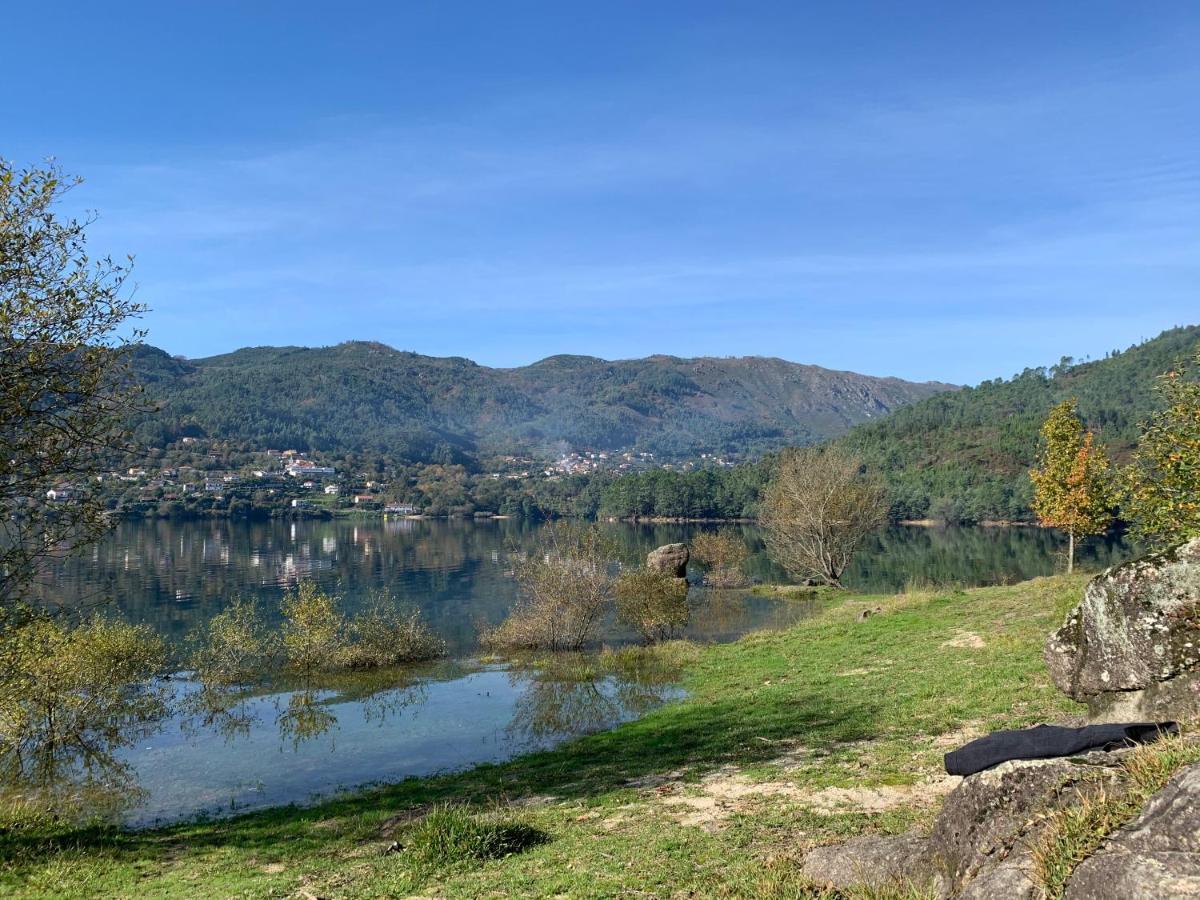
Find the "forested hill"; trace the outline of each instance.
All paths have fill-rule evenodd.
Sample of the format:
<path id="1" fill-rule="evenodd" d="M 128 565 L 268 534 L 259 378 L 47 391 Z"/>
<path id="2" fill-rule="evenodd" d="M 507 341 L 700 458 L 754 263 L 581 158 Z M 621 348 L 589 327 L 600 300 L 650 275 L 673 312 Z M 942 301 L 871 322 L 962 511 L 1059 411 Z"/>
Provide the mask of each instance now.
<path id="1" fill-rule="evenodd" d="M 1077 397 L 1081 416 L 1099 435 L 1117 461 L 1124 459 L 1136 441 L 1139 422 L 1155 407 L 1154 380 L 1200 348 L 1200 325 L 1170 330 L 1152 340 L 1100 360 L 1073 365 L 1066 361 L 1051 369 L 1030 369 L 1009 380 L 996 380 L 956 392 L 940 394 L 907 407 L 884 420 L 857 426 L 842 440 L 864 456 L 869 465 L 883 469 L 892 485 L 893 513 L 897 518 L 937 518 L 949 520 L 1028 519 L 1031 489 L 1027 473 L 1035 461 L 1041 425 L 1052 406 L 1065 398 Z"/>
<path id="2" fill-rule="evenodd" d="M 399 351 L 377 343 L 352 342 L 325 348 L 272 347 L 244 349 L 214 357 L 186 361 L 149 346 L 138 348 L 134 366 L 161 410 L 138 420 L 139 440 L 152 446 L 189 435 L 249 442 L 264 448 L 311 450 L 382 451 L 415 461 L 497 453 L 555 453 L 568 448 L 637 449 L 665 458 L 691 457 L 703 452 L 754 454 L 788 445 L 818 442 L 844 433 L 853 425 L 889 414 L 898 407 L 952 388 L 948 385 L 863 376 L 768 358 L 681 358 L 662 356 L 612 362 L 590 357 L 556 356 L 522 368 L 489 369 L 462 358 L 437 358 Z"/>

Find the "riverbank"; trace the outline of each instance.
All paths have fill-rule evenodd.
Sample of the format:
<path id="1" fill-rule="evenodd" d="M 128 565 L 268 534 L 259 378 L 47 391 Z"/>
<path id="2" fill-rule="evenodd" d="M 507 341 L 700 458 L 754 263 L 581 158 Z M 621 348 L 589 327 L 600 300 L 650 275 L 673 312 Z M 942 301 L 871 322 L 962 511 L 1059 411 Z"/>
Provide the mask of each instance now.
<path id="1" fill-rule="evenodd" d="M 731 645 L 672 644 L 652 651 L 683 667 L 687 697 L 626 725 L 541 753 L 451 776 L 418 779 L 305 809 L 278 809 L 237 819 L 131 834 L 102 829 L 54 833 L 31 826 L 0 834 L 0 890 L 26 896 L 301 896 L 316 897 L 481 895 L 602 897 L 626 892 L 662 896 L 691 892 L 704 896 L 795 896 L 805 888 L 796 861 L 807 848 L 857 833 L 899 832 L 929 820 L 954 781 L 941 772 L 941 754 L 984 731 L 1062 718 L 1081 711 L 1051 686 L 1041 659 L 1042 642 L 1080 595 L 1086 576 L 1059 576 L 1008 586 L 882 596 L 826 595 L 819 614 L 785 630 L 752 634 Z M 542 837 L 522 852 L 492 861 L 434 863 L 402 848 L 414 840 L 413 826 L 434 803 L 467 804 L 479 821 L 526 826 Z"/>

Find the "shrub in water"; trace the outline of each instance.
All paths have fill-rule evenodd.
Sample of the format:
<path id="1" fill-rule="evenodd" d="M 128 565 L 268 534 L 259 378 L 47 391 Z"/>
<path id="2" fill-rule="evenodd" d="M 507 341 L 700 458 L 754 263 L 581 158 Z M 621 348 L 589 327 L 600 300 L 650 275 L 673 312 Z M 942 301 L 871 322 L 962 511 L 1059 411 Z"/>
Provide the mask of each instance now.
<path id="1" fill-rule="evenodd" d="M 283 639 L 288 668 L 303 672 L 338 669 L 338 658 L 343 647 L 345 622 L 336 598 L 321 591 L 314 581 L 300 582 L 296 589 L 287 593 L 280 605 L 284 616 Z"/>
<path id="2" fill-rule="evenodd" d="M 256 604 L 236 597 L 230 606 L 215 616 L 198 635 L 199 646 L 192 658 L 192 664 L 205 682 L 217 684 L 243 683 L 254 680 L 270 667 L 281 651 L 278 635 L 268 628 Z"/>
<path id="3" fill-rule="evenodd" d="M 618 619 L 637 629 L 646 640 L 652 642 L 669 640 L 685 627 L 689 620 L 689 610 L 687 601 L 688 587 L 686 580 L 674 578 L 670 574 L 643 569 L 625 573 L 615 584 Z"/>
<path id="4" fill-rule="evenodd" d="M 691 553 L 693 558 L 708 569 L 707 581 L 717 587 L 736 587 L 745 585 L 747 580 L 740 570 L 750 554 L 744 540 L 726 531 L 718 532 L 703 532 L 695 536 L 691 543 Z"/>
<path id="5" fill-rule="evenodd" d="M 430 631 L 417 609 L 402 611 L 393 598 L 379 598 L 372 607 L 352 620 L 349 627 L 351 639 L 342 651 L 341 662 L 345 668 L 372 668 L 433 659 L 443 656 L 446 651 L 446 643 Z"/>
<path id="6" fill-rule="evenodd" d="M 378 597 L 368 611 L 347 619 L 337 597 L 321 591 L 314 582 L 302 582 L 296 589 L 287 593 L 280 604 L 284 620 L 280 633 L 268 628 L 253 603 L 237 600 L 212 620 L 201 636 L 192 663 L 207 685 L 247 684 L 280 667 L 304 675 L 350 669 L 378 668 L 439 657 L 445 653 L 446 646 L 421 620 L 419 610 L 402 608 L 392 597 Z"/>
<path id="7" fill-rule="evenodd" d="M 0 621 L 0 771 L 8 782 L 27 788 L 26 799 L 41 811 L 63 814 L 89 791 L 107 785 L 128 792 L 126 767 L 115 754 L 160 721 L 167 712 L 164 690 L 152 680 L 167 660 L 163 642 L 149 628 L 95 618 L 78 624 L 35 613 L 21 621 Z"/>
<path id="8" fill-rule="evenodd" d="M 592 640 L 611 597 L 613 579 L 610 569 L 614 551 L 598 527 L 558 522 L 540 529 L 538 547 L 516 560 L 512 569 L 523 595 L 506 620 L 480 637 L 484 646 L 499 650 L 578 650 Z"/>

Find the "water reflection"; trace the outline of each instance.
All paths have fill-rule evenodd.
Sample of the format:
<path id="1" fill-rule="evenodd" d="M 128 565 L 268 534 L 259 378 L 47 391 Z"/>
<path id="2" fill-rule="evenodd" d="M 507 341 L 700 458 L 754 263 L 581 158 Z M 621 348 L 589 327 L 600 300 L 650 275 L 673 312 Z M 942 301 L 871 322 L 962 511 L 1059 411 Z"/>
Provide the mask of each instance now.
<path id="1" fill-rule="evenodd" d="M 608 730 L 623 721 L 640 716 L 680 693 L 675 685 L 680 673 L 672 667 L 647 669 L 621 664 L 622 657 L 565 654 L 530 669 L 513 668 L 509 677 L 521 687 L 507 731 L 512 736 L 536 743 Z"/>
<path id="2" fill-rule="evenodd" d="M 47 603 L 76 605 L 108 596 L 129 620 L 148 623 L 177 644 L 240 594 L 258 600 L 264 612 L 274 616 L 283 591 L 304 577 L 345 595 L 348 613 L 357 612 L 379 588 L 416 607 L 454 655 L 473 653 L 478 627 L 499 623 L 517 596 L 508 561 L 511 550 L 531 547 L 537 525 L 514 520 L 424 520 L 241 522 L 215 520 L 124 522 L 103 542 L 79 557 L 51 561 L 43 575 L 40 597 Z M 872 591 L 896 591 L 910 582 L 973 585 L 1018 581 L 1060 569 L 1063 538 L 1055 532 L 1032 528 L 931 528 L 892 526 L 872 534 L 845 577 L 849 587 Z M 611 524 L 608 528 L 627 559 L 636 559 L 658 544 L 687 539 L 700 526 Z M 785 581 L 787 576 L 768 559 L 758 531 L 750 525 L 725 526 L 741 534 L 753 551 L 746 572 L 759 581 Z M 1080 566 L 1099 568 L 1127 558 L 1131 550 L 1118 539 L 1094 539 L 1081 547 Z M 772 603 L 750 600 L 744 608 L 743 630 L 771 624 Z M 707 632 L 704 618 L 687 630 L 690 637 L 721 638 Z"/>
<path id="3" fill-rule="evenodd" d="M 611 728 L 679 695 L 677 671 L 666 667 L 652 673 L 621 669 L 594 656 L 577 658 L 570 664 L 515 668 L 450 662 L 420 669 L 347 674 L 250 687 L 206 686 L 183 676 L 174 682 L 173 713 L 157 730 L 118 752 L 120 762 L 140 791 L 123 819 L 136 826 L 204 815 L 221 815 L 283 803 L 304 802 L 344 789 L 500 761 L 580 735 Z"/>
<path id="4" fill-rule="evenodd" d="M 611 655 L 564 658 L 549 666 L 504 668 L 468 662 L 247 685 L 205 685 L 184 674 L 164 684 L 163 715 L 151 730 L 125 734 L 120 728 L 88 753 L 63 754 L 37 772 L 25 768 L 20 775 L 31 802 L 43 794 L 62 809 L 107 807 L 135 825 L 303 801 L 343 788 L 495 762 L 581 734 L 608 729 L 678 695 L 677 673 L 621 665 Z M 478 625 L 500 622 L 516 597 L 508 555 L 532 544 L 534 526 L 518 522 L 406 521 L 381 522 L 125 522 L 104 542 L 77 558 L 52 561 L 42 593 L 44 602 L 75 605 L 106 594 L 130 621 L 149 623 L 183 649 L 188 635 L 227 606 L 233 595 L 252 596 L 272 618 L 284 589 L 304 577 L 343 593 L 348 613 L 357 612 L 379 588 L 414 606 L 460 658 L 474 651 Z M 877 531 L 855 560 L 846 580 L 852 588 L 893 591 L 910 582 L 971 585 L 1015 581 L 1055 571 L 1062 544 L 1058 535 L 1037 529 L 893 528 Z M 725 641 L 755 628 L 784 626 L 811 612 L 807 605 L 730 591 L 692 589 L 689 637 Z M 627 559 L 634 559 L 660 544 L 689 538 L 691 526 L 610 526 Z M 759 533 L 749 526 L 734 526 L 754 550 L 747 572 L 762 581 L 786 580 L 765 555 Z M 1119 561 L 1131 552 L 1118 540 L 1096 540 L 1083 546 L 1080 565 L 1096 568 Z M 615 645 L 633 637 L 609 622 L 604 641 Z"/>

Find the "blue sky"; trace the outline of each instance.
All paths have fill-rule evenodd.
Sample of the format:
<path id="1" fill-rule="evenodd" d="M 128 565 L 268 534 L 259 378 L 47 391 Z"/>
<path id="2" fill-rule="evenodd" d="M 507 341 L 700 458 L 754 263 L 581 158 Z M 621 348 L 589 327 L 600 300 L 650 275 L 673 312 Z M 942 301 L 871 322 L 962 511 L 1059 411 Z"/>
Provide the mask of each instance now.
<path id="1" fill-rule="evenodd" d="M 1102 356 L 1176 324 L 1200 322 L 1200 9 L 1189 4 L 544 2 L 540 3 L 180 2 L 75 3 L 10 5 L 4 12 L 6 71 L 20 73 L 0 123 L 0 155 L 26 164 L 51 155 L 87 180 L 70 202 L 102 213 L 92 232 L 92 250 L 134 254 L 151 343 L 191 357 L 260 344 L 324 345 L 357 338 L 507 367 L 565 351 L 603 356 L 760 354 L 877 374 L 968 383 L 1071 357 Z"/>

